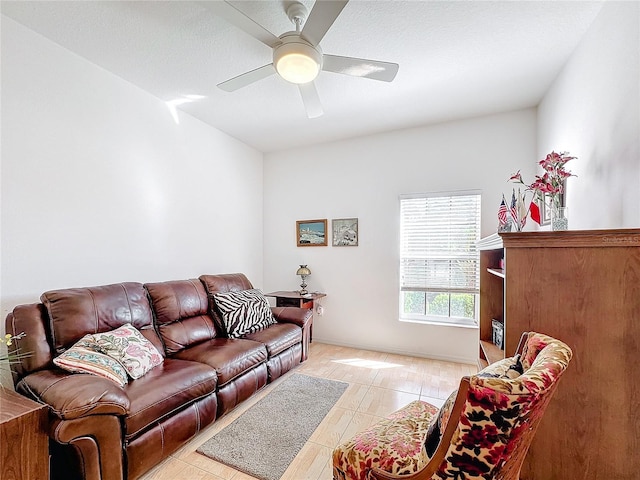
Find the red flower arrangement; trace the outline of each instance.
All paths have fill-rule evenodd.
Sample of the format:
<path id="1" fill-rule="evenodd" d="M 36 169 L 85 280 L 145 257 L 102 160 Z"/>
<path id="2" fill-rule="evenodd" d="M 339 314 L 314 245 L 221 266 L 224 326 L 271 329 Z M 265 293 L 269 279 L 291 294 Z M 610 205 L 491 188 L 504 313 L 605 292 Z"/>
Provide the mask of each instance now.
<path id="1" fill-rule="evenodd" d="M 542 160 L 538 162 L 544 171 L 542 176 L 536 175 L 534 182 L 528 185 L 523 181 L 520 171 L 511 176 L 509 180 L 525 185 L 527 189 L 533 192 L 535 198 L 544 201 L 546 193 L 550 196 L 552 206 L 559 207 L 560 196 L 564 191 L 564 183 L 567 177 L 576 176 L 565 169 L 565 165 L 571 160 L 577 158 L 571 156 L 566 152 L 557 153 L 553 151 Z"/>

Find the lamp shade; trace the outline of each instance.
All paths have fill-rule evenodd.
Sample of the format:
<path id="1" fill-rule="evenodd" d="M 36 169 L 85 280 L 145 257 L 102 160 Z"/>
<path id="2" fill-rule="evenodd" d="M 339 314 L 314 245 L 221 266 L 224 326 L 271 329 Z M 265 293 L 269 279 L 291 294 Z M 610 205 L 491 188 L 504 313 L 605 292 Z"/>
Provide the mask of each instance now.
<path id="1" fill-rule="evenodd" d="M 309 268 L 307 268 L 307 265 L 300 265 L 300 266 L 297 270 L 296 275 L 302 275 L 307 276 L 311 275 L 311 272 Z"/>

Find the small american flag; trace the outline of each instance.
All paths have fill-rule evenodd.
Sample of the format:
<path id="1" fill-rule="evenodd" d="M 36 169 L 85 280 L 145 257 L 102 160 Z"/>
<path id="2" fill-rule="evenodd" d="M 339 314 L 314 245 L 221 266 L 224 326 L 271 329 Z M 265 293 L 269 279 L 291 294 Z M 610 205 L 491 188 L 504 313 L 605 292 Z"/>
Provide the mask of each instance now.
<path id="1" fill-rule="evenodd" d="M 503 194 L 501 203 L 498 212 L 499 225 L 502 226 L 506 225 L 508 220 L 508 212 L 505 199 L 504 194 Z"/>
<path id="2" fill-rule="evenodd" d="M 510 210 L 513 220 L 516 225 L 519 223 L 519 218 L 516 199 L 515 193 L 515 189 L 513 189 L 512 194 L 512 198 Z"/>

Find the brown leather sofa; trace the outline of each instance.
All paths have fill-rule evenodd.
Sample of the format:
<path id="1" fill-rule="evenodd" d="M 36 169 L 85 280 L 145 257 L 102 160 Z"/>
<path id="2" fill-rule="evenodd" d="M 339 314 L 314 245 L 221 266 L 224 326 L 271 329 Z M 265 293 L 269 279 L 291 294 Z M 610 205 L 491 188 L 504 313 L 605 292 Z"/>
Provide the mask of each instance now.
<path id="1" fill-rule="evenodd" d="M 143 284 L 131 283 L 50 291 L 41 296 L 41 303 L 17 306 L 6 318 L 6 333 L 26 333 L 13 347 L 31 353 L 14 366 L 13 379 L 17 392 L 49 406 L 49 426 L 52 479 L 132 480 L 138 478 L 193 437 L 202 429 L 307 358 L 312 315 L 309 310 L 290 307 L 271 308 L 277 323 L 242 338 L 227 338 L 212 297 L 215 293 L 249 289 L 253 286 L 243 274 L 204 275 L 196 279 Z M 86 334 L 110 331 L 128 323 L 133 324 L 164 356 L 163 363 L 123 387 L 107 379 L 94 375 L 69 373 L 55 366 L 52 361 Z"/>

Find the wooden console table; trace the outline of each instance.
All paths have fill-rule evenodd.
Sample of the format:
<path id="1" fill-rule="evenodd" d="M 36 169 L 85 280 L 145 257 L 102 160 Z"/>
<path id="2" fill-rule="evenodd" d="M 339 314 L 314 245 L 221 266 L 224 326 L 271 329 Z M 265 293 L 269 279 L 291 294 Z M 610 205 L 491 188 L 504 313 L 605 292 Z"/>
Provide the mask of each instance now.
<path id="1" fill-rule="evenodd" d="M 12 391 L 0 387 L 0 475 L 3 480 L 49 480 L 48 436 L 46 430 L 48 412 L 46 407 Z"/>

